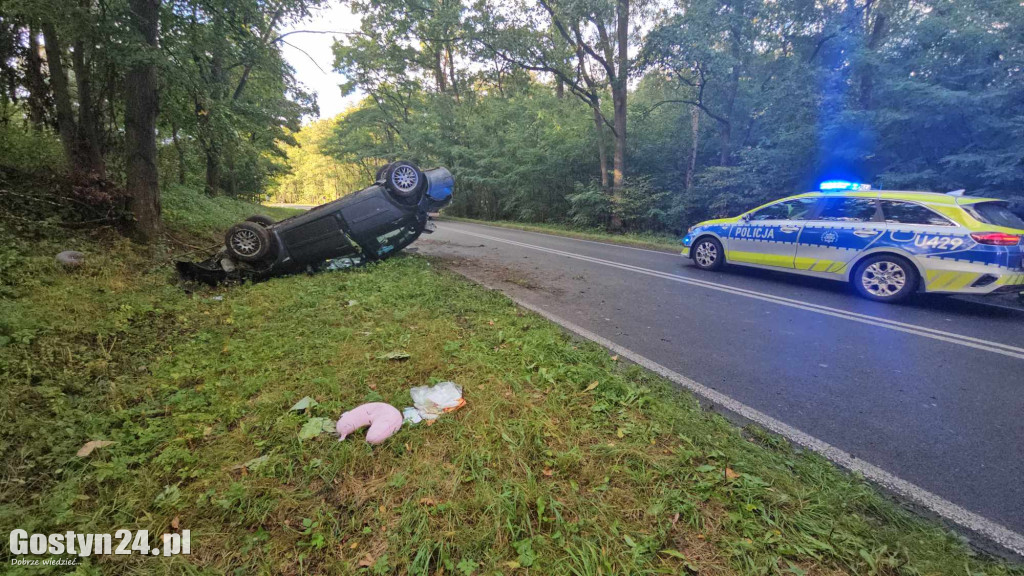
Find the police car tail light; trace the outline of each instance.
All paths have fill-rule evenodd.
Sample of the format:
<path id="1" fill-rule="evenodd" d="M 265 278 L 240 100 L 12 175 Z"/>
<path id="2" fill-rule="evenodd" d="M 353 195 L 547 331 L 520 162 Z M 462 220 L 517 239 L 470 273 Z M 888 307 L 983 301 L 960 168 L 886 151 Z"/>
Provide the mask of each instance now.
<path id="1" fill-rule="evenodd" d="M 976 242 L 987 245 L 1004 246 L 1014 246 L 1019 244 L 1022 236 L 998 232 L 980 232 L 978 233 L 972 233 L 971 236 Z"/>

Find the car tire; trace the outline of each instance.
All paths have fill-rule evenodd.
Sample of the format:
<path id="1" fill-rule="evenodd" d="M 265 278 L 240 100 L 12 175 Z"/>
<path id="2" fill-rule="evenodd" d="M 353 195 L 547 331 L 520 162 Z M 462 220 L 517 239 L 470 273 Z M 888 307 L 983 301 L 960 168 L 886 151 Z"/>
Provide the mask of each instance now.
<path id="1" fill-rule="evenodd" d="M 384 173 L 391 167 L 391 163 L 387 163 L 376 171 L 374 182 L 379 183 L 383 183 Z"/>
<path id="2" fill-rule="evenodd" d="M 230 227 L 225 236 L 225 246 L 229 254 L 237 260 L 245 262 L 258 262 L 264 259 L 271 251 L 271 236 L 265 227 L 255 222 L 245 221 Z"/>
<path id="3" fill-rule="evenodd" d="M 384 174 L 384 185 L 398 201 L 407 204 L 416 204 L 427 184 L 425 175 L 413 163 L 402 161 L 389 164 Z"/>
<path id="4" fill-rule="evenodd" d="M 919 280 L 919 275 L 914 265 L 906 259 L 896 255 L 880 254 L 867 257 L 856 265 L 850 280 L 856 291 L 862 296 L 873 301 L 892 303 L 903 301 L 916 291 Z"/>
<path id="5" fill-rule="evenodd" d="M 265 227 L 268 227 L 276 223 L 274 219 L 264 215 L 253 215 L 245 219 L 248 222 L 253 222 L 261 225 Z"/>
<path id="6" fill-rule="evenodd" d="M 714 238 L 709 236 L 705 236 L 697 240 L 693 245 L 691 249 L 691 256 L 696 267 L 703 270 L 719 270 L 725 263 L 725 254 L 721 242 Z"/>

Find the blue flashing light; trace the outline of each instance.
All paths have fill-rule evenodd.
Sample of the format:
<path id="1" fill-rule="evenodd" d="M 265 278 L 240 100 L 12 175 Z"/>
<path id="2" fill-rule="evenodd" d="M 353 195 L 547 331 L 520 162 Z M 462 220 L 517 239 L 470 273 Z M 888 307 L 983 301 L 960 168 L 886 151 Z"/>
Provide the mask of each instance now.
<path id="1" fill-rule="evenodd" d="M 840 180 L 828 180 L 820 183 L 819 188 L 820 191 L 848 191 L 869 190 L 871 189 L 870 185 L 863 184 Z"/>
<path id="2" fill-rule="evenodd" d="M 824 191 L 847 190 L 856 190 L 859 184 L 840 180 L 828 180 L 820 183 L 819 190 Z"/>

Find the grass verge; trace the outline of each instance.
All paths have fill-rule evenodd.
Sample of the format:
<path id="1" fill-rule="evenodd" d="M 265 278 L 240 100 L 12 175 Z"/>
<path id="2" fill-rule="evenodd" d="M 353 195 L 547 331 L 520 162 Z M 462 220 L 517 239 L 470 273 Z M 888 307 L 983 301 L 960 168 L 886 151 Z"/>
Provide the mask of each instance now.
<path id="1" fill-rule="evenodd" d="M 304 212 L 304 210 L 258 205 L 222 196 L 212 197 L 186 187 L 174 185 L 162 193 L 163 214 L 166 226 L 183 235 L 206 240 L 222 241 L 224 233 L 228 227 L 254 214 L 266 215 L 279 220 Z"/>
<path id="2" fill-rule="evenodd" d="M 466 222 L 527 231 L 544 233 L 572 238 L 597 241 L 675 253 L 679 253 L 681 249 L 680 239 L 669 235 L 642 233 L 628 233 L 616 234 L 598 229 L 576 228 L 556 224 L 536 223 L 529 224 L 507 221 L 492 221 L 453 217 L 445 215 L 439 219 L 460 222 Z"/>
<path id="3" fill-rule="evenodd" d="M 417 257 L 400 257 L 361 269 L 189 292 L 176 287 L 169 266 L 153 266 L 147 251 L 111 235 L 0 230 L 5 237 L 0 304 L 0 455 L 3 463 L 0 532 L 112 532 L 117 529 L 191 530 L 193 555 L 186 557 L 115 556 L 82 558 L 77 573 L 304 574 L 869 574 L 1024 574 L 1023 570 L 972 553 L 956 536 L 900 508 L 857 477 L 839 472 L 826 461 L 753 428 L 739 429 L 645 370 L 622 364 L 598 346 L 569 339 L 558 327 Z M 405 427 L 378 448 L 365 444 L 359 435 L 340 443 L 329 434 L 302 441 L 299 431 L 315 417 L 331 418 L 364 401 L 386 401 L 400 407 L 410 404 L 408 388 L 444 379 L 462 384 L 469 405 L 432 425 Z M 90 254 L 87 266 L 69 273 L 52 265 L 53 251 L 70 243 Z M 75 452 L 91 439 L 115 442 L 81 458 Z M 289 412 L 289 407 L 308 394 L 320 403 L 305 412 Z M 2 558 L 13 573 L 44 573 L 44 568 L 12 566 Z M 388 360 L 388 352 L 407 352 L 408 360 Z"/>

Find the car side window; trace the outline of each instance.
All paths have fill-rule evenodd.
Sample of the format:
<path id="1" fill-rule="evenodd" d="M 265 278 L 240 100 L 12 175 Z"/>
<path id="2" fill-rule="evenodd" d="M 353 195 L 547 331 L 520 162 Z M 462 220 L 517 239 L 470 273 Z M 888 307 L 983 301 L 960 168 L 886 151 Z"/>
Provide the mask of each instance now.
<path id="1" fill-rule="evenodd" d="M 885 221 L 889 223 L 941 226 L 953 226 L 949 220 L 933 211 L 921 205 L 909 202 L 883 200 L 882 205 Z"/>
<path id="2" fill-rule="evenodd" d="M 839 197 L 835 198 L 826 198 L 823 202 L 823 206 L 816 220 L 841 222 L 869 222 L 874 220 L 877 208 L 876 199 L 872 198 L 846 197 Z"/>
<path id="3" fill-rule="evenodd" d="M 801 198 L 777 203 L 761 209 L 751 214 L 749 220 L 753 221 L 776 220 L 807 220 L 816 203 L 816 199 L 812 198 Z"/>

